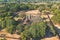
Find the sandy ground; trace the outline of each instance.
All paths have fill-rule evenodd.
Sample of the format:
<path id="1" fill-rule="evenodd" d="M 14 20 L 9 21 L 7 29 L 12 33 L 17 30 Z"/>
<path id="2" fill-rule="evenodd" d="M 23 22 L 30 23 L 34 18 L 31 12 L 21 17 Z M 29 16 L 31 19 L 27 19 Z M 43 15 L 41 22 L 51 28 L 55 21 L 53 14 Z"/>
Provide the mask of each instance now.
<path id="1" fill-rule="evenodd" d="M 45 38 L 41 40 L 59 40 L 58 36 L 54 36 L 56 37 L 46 38 Z"/>
<path id="2" fill-rule="evenodd" d="M 5 31 L 5 30 L 4 28 L 1 32 L 0 30 L 0 35 L 3 35 L 1 34 L 6 35 L 4 37 L 0 37 L 1 38 L 6 38 L 8 40 L 19 40 L 20 35 L 15 34 L 11 34 Z"/>

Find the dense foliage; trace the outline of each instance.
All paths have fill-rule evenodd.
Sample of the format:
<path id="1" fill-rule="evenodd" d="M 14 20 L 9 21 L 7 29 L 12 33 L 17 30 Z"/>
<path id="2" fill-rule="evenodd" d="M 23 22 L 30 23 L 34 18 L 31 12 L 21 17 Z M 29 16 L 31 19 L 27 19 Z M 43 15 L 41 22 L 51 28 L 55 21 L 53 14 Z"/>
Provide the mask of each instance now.
<path id="1" fill-rule="evenodd" d="M 55 15 L 52 17 L 52 20 L 54 23 L 60 23 L 60 9 L 59 8 L 60 6 L 58 5 L 59 7 L 57 8 L 57 6 L 56 7 L 52 5 L 55 5 L 55 4 L 48 4 L 48 5 L 45 5 L 46 4 L 34 5 L 29 3 L 29 4 L 19 4 L 17 3 L 16 5 L 15 3 L 11 3 L 11 4 L 7 3 L 6 4 L 5 3 L 3 7 L 0 7 L 1 10 L 0 10 L 0 30 L 2 30 L 2 29 L 6 29 L 7 32 L 11 33 L 11 34 L 14 34 L 15 33 L 19 34 L 21 36 L 22 40 L 29 40 L 31 37 L 32 39 L 37 40 L 38 39 L 39 40 L 40 38 L 42 38 L 46 36 L 46 32 L 48 32 L 46 31 L 47 27 L 50 27 L 50 29 L 52 31 L 53 35 L 55 35 L 55 30 L 54 29 L 53 26 L 47 26 L 47 24 L 46 21 L 44 22 L 44 20 L 41 21 L 36 23 L 34 22 L 34 23 L 33 22 L 29 24 L 29 23 L 25 25 L 25 24 L 23 24 L 25 20 L 26 16 L 25 14 L 20 14 L 19 16 L 17 12 L 21 11 L 34 10 L 37 9 L 40 10 L 40 12 L 41 12 L 46 15 L 45 13 L 46 13 L 47 10 L 51 12 L 51 14 Z M 22 20 L 19 19 L 19 20 L 16 21 L 14 18 L 16 18 L 17 17 L 17 18 L 22 18 Z M 57 5 L 57 4 L 56 4 Z M 18 16 L 18 17 L 17 16 Z"/>
<path id="2" fill-rule="evenodd" d="M 52 21 L 56 24 L 60 24 L 60 11 L 59 10 L 55 10 L 55 11 L 54 15 L 55 14 L 52 18 Z"/>
<path id="3" fill-rule="evenodd" d="M 0 0 L 0 2 L 36 2 L 34 3 L 39 2 L 47 2 L 56 1 L 60 1 L 58 0 Z"/>

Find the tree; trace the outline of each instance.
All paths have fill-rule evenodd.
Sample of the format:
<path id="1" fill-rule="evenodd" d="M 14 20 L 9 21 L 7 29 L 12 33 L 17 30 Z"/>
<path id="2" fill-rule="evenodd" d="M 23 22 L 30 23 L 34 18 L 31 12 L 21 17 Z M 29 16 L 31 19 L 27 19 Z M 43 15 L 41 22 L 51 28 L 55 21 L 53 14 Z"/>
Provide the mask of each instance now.
<path id="1" fill-rule="evenodd" d="M 20 33 L 24 31 L 24 25 L 20 24 L 18 24 L 16 28 L 16 30 Z"/>
<path id="2" fill-rule="evenodd" d="M 26 26 L 25 29 L 21 34 L 21 36 L 23 40 L 27 40 L 31 38 L 36 39 L 34 40 L 39 39 L 45 36 L 46 24 L 43 22 L 39 22 L 41 23 L 33 23 L 29 26 Z"/>
<path id="3" fill-rule="evenodd" d="M 11 5 L 10 3 L 10 11 L 15 12 L 20 10 L 20 5 L 18 4 L 13 4 Z"/>
<path id="4" fill-rule="evenodd" d="M 20 3 L 20 0 L 17 0 L 18 3 Z"/>
<path id="5" fill-rule="evenodd" d="M 7 2 L 7 0 L 4 0 L 4 2 Z"/>
<path id="6" fill-rule="evenodd" d="M 41 23 L 33 23 L 30 28 L 29 31 L 30 29 L 30 33 L 31 33 L 33 38 L 40 38 L 45 36 L 46 24 L 43 22 L 39 22 Z"/>
<path id="7" fill-rule="evenodd" d="M 58 24 L 56 23 L 60 24 L 60 10 L 58 9 L 56 9 L 53 14 L 55 15 L 50 19 L 52 20 L 54 24 Z"/>
<path id="8" fill-rule="evenodd" d="M 28 30 L 24 30 L 26 31 L 23 31 L 20 35 L 22 39 L 23 40 L 29 40 L 31 35 L 30 34 Z"/>
<path id="9" fill-rule="evenodd" d="M 7 13 L 10 9 L 9 4 L 5 4 L 4 9 Z"/>
<path id="10" fill-rule="evenodd" d="M 15 20 L 11 18 L 6 17 L 5 19 L 6 21 L 6 28 L 7 32 L 12 33 L 10 34 L 15 33 L 16 28 L 15 27 Z"/>

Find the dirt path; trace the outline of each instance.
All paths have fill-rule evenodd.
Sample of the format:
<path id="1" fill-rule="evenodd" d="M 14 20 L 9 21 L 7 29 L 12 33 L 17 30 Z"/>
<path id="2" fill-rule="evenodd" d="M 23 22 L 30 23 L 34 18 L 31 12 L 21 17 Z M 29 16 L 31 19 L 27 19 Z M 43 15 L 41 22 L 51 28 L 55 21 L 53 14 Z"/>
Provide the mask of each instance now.
<path id="1" fill-rule="evenodd" d="M 55 37 L 47 38 L 41 39 L 44 40 L 59 40 L 58 36 L 53 36 Z"/>
<path id="2" fill-rule="evenodd" d="M 8 40 L 20 40 L 19 37 L 20 39 L 20 35 L 15 34 L 11 34 L 5 31 L 5 29 L 1 31 L 0 32 L 0 38 L 6 38 Z"/>

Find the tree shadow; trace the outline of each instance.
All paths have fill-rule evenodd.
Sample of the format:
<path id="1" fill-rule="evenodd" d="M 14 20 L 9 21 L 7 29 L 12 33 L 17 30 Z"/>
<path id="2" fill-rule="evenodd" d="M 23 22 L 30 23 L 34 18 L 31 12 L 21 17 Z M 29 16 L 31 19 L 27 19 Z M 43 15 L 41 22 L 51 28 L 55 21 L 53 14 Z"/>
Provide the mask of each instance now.
<path id="1" fill-rule="evenodd" d="M 46 35 L 45 33 L 45 38 L 49 38 L 55 36 L 56 35 L 58 35 L 58 36 L 60 40 L 60 29 L 57 28 L 53 23 L 49 16 L 49 14 L 47 14 L 49 21 L 50 19 L 49 23 L 46 23 L 51 25 L 47 25 L 46 32 L 45 31 Z M 54 35 L 53 34 L 51 31 L 49 26 L 52 26 L 55 31 L 56 34 Z"/>
<path id="2" fill-rule="evenodd" d="M 60 29 L 59 29 L 56 27 L 54 27 L 55 31 L 56 31 L 56 35 L 54 35 L 51 31 L 49 27 L 46 28 L 45 37 L 43 38 L 50 38 L 56 36 L 57 34 L 60 40 Z"/>
<path id="3" fill-rule="evenodd" d="M 53 37 L 53 34 L 48 26 L 47 27 L 45 31 L 45 37 L 43 38 L 48 38 Z"/>
<path id="4" fill-rule="evenodd" d="M 53 28 L 57 31 L 56 32 L 59 37 L 60 40 L 60 29 L 59 29 L 56 27 Z"/>

